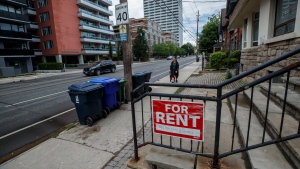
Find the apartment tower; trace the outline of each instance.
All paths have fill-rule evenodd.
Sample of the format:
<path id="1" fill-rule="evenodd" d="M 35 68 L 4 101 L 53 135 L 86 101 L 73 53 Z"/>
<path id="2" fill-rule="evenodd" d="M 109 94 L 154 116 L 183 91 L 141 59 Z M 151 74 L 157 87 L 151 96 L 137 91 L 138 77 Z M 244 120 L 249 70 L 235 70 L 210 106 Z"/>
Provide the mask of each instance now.
<path id="1" fill-rule="evenodd" d="M 162 0 L 157 1 L 153 0 L 143 0 L 144 4 L 144 17 L 152 20 L 159 24 L 161 27 L 162 31 L 167 32 L 171 32 L 177 36 L 177 40 L 179 45 L 181 46 L 183 41 L 183 32 L 181 26 L 183 22 L 182 13 L 182 0 L 170 0 L 166 1 L 166 0 L 162 1 Z"/>

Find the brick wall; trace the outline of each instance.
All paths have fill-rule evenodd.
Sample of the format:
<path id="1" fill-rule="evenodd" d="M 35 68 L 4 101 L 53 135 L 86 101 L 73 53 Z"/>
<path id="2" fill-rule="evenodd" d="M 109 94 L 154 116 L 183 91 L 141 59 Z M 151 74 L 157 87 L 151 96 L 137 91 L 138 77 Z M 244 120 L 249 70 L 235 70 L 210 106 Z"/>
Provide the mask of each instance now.
<path id="1" fill-rule="evenodd" d="M 246 71 L 251 69 L 252 68 L 270 60 L 280 56 L 289 51 L 297 48 L 300 47 L 300 38 L 295 38 L 297 39 L 292 39 L 290 40 L 277 42 L 265 45 L 261 45 L 257 47 L 253 47 L 248 49 L 244 49 L 242 50 L 241 59 L 241 64 L 242 66 L 241 71 Z M 300 54 L 298 54 L 294 56 L 275 64 L 250 76 L 250 77 L 245 80 L 250 81 L 252 81 L 270 73 L 271 72 L 276 71 L 294 62 L 299 61 L 300 57 Z M 298 67 L 298 69 L 291 71 L 291 76 L 294 77 L 300 77 L 300 70 Z"/>

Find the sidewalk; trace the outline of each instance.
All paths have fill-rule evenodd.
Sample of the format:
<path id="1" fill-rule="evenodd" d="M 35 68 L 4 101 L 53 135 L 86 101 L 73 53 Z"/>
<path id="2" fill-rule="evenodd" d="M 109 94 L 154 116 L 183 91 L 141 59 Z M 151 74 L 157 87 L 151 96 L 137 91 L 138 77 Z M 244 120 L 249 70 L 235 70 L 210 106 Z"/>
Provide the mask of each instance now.
<path id="1" fill-rule="evenodd" d="M 24 169 L 35 169 L 58 168 L 66 169 L 87 168 L 95 169 L 96 168 L 127 168 L 127 164 L 133 153 L 132 132 L 131 111 L 130 104 L 123 104 L 120 109 L 112 112 L 107 118 L 96 121 L 92 127 L 77 125 L 70 129 L 60 133 L 58 137 L 50 139 L 5 163 L 0 166 L 1 169 L 9 169 L 13 168 Z M 201 62 L 196 62 L 187 66 L 180 70 L 179 82 L 185 82 L 193 72 L 201 66 Z M 136 126 L 138 132 L 142 127 L 142 122 L 141 111 L 141 106 L 136 104 Z M 171 93 L 175 93 L 178 88 L 154 87 L 152 92 Z M 145 123 L 150 119 L 150 105 L 144 105 L 144 109 L 147 110 L 144 114 L 144 119 Z M 169 82 L 169 75 L 159 80 L 161 82 Z M 149 102 L 149 97 L 145 98 L 145 102 Z"/>

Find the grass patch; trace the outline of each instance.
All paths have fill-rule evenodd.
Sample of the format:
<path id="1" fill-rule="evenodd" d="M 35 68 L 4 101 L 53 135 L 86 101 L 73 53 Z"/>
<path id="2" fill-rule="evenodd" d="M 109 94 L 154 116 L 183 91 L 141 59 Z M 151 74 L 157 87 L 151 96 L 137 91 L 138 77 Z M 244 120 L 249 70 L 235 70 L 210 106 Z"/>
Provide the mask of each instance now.
<path id="1" fill-rule="evenodd" d="M 73 128 L 78 125 L 78 122 L 74 123 L 72 123 L 67 126 L 66 129 L 67 131 Z"/>
<path id="2" fill-rule="evenodd" d="M 59 133 L 53 133 L 51 136 L 51 138 L 57 138 L 59 135 Z"/>

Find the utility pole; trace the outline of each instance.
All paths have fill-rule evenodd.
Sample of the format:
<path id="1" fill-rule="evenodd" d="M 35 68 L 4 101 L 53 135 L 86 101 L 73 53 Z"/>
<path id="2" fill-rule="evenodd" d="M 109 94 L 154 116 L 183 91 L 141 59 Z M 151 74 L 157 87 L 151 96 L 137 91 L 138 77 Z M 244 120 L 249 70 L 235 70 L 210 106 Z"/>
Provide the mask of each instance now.
<path id="1" fill-rule="evenodd" d="M 122 42 L 123 56 L 123 61 L 124 75 L 124 79 L 128 81 L 125 84 L 125 95 L 129 102 L 130 100 L 131 102 L 130 93 L 132 90 L 132 54 L 131 49 L 132 51 L 131 39 L 130 26 L 129 28 L 130 23 L 126 24 L 127 30 L 127 42 Z M 126 0 L 120 0 L 120 3 L 125 3 L 128 1 Z"/>

